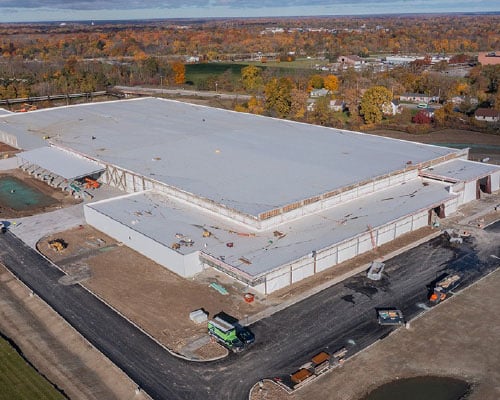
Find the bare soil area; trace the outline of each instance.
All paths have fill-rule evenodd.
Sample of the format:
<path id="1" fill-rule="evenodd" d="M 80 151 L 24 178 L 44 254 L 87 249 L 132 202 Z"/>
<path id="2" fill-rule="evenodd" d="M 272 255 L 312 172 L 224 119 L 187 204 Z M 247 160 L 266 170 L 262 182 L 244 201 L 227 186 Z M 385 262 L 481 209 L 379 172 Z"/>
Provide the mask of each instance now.
<path id="1" fill-rule="evenodd" d="M 245 303 L 243 296 L 246 292 L 246 288 L 211 268 L 191 279 L 182 278 L 136 252 L 88 226 L 81 227 L 44 238 L 38 244 L 38 250 L 61 267 L 68 275 L 81 283 L 173 351 L 180 352 L 185 345 L 207 332 L 206 323 L 196 324 L 189 319 L 189 312 L 202 308 L 212 317 L 222 311 L 244 322 L 246 317 L 262 310 L 266 305 L 256 296 L 254 303 Z M 56 250 L 47 243 L 55 239 L 60 239 L 67 244 L 67 248 L 61 251 Z M 221 285 L 230 293 L 222 295 L 209 286 L 213 281 Z M 209 358 L 214 357 L 214 349 L 208 345 L 201 353 Z"/>
<path id="2" fill-rule="evenodd" d="M 22 181 L 46 195 L 54 199 L 55 203 L 49 206 L 43 207 L 33 207 L 28 210 L 15 210 L 0 203 L 0 218 L 8 219 L 24 217 L 39 214 L 82 202 L 73 198 L 68 192 L 64 192 L 59 189 L 52 188 L 44 182 L 36 179 L 19 169 L 15 169 L 13 170 L 3 171 L 0 173 L 0 177 L 5 176 L 12 176 Z"/>

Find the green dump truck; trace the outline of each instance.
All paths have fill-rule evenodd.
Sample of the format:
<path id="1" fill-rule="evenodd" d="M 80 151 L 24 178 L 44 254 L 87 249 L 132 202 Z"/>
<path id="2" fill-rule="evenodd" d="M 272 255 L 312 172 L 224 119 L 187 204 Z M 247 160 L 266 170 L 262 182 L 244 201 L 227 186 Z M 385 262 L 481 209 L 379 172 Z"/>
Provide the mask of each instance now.
<path id="1" fill-rule="evenodd" d="M 213 319 L 208 321 L 208 332 L 210 336 L 211 336 L 221 344 L 235 352 L 241 352 L 244 348 L 244 343 L 239 339 L 237 335 L 237 331 L 235 326 L 229 323 L 218 317 L 216 317 Z"/>

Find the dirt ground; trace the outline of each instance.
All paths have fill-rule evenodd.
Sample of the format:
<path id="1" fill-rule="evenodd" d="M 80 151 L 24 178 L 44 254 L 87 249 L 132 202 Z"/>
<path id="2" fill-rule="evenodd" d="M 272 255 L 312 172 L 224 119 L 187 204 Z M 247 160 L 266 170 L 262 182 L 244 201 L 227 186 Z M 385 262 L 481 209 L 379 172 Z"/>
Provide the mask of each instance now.
<path id="1" fill-rule="evenodd" d="M 187 343 L 206 333 L 206 324 L 196 324 L 189 319 L 189 312 L 202 308 L 212 317 L 219 312 L 223 311 L 244 322 L 246 317 L 262 310 L 265 306 L 256 295 L 254 303 L 245 303 L 243 295 L 247 292 L 243 286 L 212 269 L 208 269 L 193 279 L 184 279 L 127 247 L 88 226 L 81 227 L 44 238 L 38 244 L 38 249 L 62 268 L 69 276 L 67 284 L 78 281 L 153 336 L 161 343 L 179 353 Z M 61 239 L 67 244 L 67 248 L 59 252 L 50 247 L 48 242 L 54 239 Z M 213 282 L 217 282 L 229 291 L 229 295 L 222 295 L 208 285 Z M 213 356 L 214 350 L 206 347 L 203 352 Z M 177 321 L 172 325 L 171 320 Z"/>
<path id="2" fill-rule="evenodd" d="M 77 204 L 81 202 L 81 200 L 75 200 L 68 192 L 64 192 L 59 189 L 52 188 L 44 182 L 36 179 L 19 169 L 0 172 L 0 178 L 3 176 L 13 176 L 35 188 L 44 194 L 51 197 L 55 200 L 55 203 L 46 207 L 34 207 L 28 210 L 15 210 L 0 203 L 0 218 L 4 217 L 9 219 L 29 216 L 50 211 L 71 205 Z"/>

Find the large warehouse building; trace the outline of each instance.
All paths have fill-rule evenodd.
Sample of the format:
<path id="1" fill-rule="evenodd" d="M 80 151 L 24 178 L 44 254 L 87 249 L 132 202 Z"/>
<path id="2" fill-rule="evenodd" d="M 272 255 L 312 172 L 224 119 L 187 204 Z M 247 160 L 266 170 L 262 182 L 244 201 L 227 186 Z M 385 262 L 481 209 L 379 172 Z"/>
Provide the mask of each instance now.
<path id="1" fill-rule="evenodd" d="M 71 106 L 0 117 L 0 140 L 23 150 L 18 156 L 20 166 L 38 168 L 53 174 L 54 179 L 70 180 L 90 176 L 125 191 L 127 195 L 83 205 L 88 223 L 180 275 L 188 278 L 209 266 L 220 270 L 261 293 L 268 294 L 386 243 L 403 234 L 418 229 L 455 212 L 458 206 L 500 189 L 500 167 L 467 160 L 468 151 L 415 143 L 354 132 L 316 126 L 160 99 L 145 98 L 131 100 Z"/>

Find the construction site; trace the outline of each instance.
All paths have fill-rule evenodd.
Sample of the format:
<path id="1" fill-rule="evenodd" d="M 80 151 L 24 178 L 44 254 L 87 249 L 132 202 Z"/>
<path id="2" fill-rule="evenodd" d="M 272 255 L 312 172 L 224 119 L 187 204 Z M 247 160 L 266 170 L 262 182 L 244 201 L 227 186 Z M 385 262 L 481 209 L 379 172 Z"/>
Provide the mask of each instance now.
<path id="1" fill-rule="evenodd" d="M 500 189 L 500 167 L 467 160 L 468 151 L 391 139 L 354 132 L 321 127 L 155 98 L 138 99 L 71 106 L 0 116 L 0 140 L 19 151 L 16 156 L 16 165 L 30 175 L 81 200 L 86 223 L 182 277 L 191 277 L 212 268 L 242 284 L 251 292 L 268 295 L 388 243 L 401 236 L 427 226 L 439 226 L 441 220 L 454 213 L 458 207 Z M 94 199 L 94 190 L 101 185 L 113 187 L 124 194 L 100 200 Z"/>

